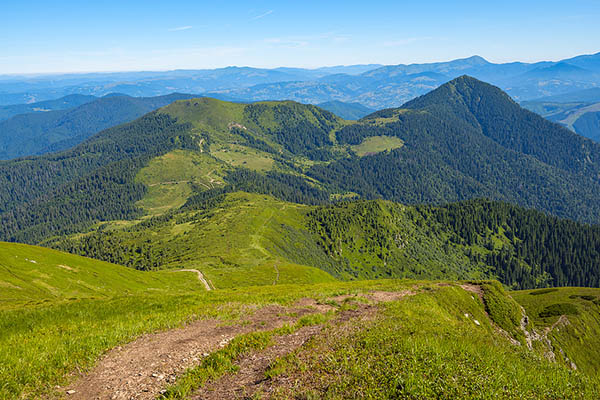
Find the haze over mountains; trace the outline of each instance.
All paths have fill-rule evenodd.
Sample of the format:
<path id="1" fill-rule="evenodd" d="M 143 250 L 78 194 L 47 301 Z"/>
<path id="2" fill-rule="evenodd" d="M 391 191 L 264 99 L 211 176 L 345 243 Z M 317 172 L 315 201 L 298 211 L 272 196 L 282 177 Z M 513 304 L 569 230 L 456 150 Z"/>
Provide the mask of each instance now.
<path id="1" fill-rule="evenodd" d="M 525 107 L 584 136 L 596 141 L 600 141 L 600 53 L 553 62 L 494 64 L 476 56 L 470 58 L 437 63 L 384 66 L 374 64 L 319 68 L 315 69 L 289 68 L 266 69 L 231 67 L 212 70 L 182 70 L 162 72 L 101 73 L 19 77 L 5 76 L 0 78 L 0 103 L 20 101 L 24 103 L 0 106 L 0 159 L 7 159 L 65 149 L 78 143 L 100 130 L 129 121 L 166 104 L 166 100 L 178 98 L 173 92 L 189 93 L 238 102 L 249 102 L 267 100 L 290 100 L 317 105 L 345 119 L 356 120 L 378 109 L 400 106 L 411 99 L 428 92 L 456 77 L 465 74 L 497 85 Z M 165 96 L 161 102 L 148 99 L 97 99 L 118 96 Z"/>
<path id="2" fill-rule="evenodd" d="M 478 56 L 446 62 L 423 64 L 380 66 L 376 65 L 364 65 L 328 67 L 311 70 L 298 68 L 263 69 L 246 67 L 230 67 L 212 70 L 180 70 L 164 72 L 108 73 L 26 77 L 12 76 L 0 76 L 0 104 L 14 104 L 52 99 L 71 94 L 102 96 L 114 92 L 135 96 L 158 96 L 174 92 L 195 93 L 237 101 L 276 100 L 291 100 L 315 104 L 336 100 L 346 102 L 358 102 L 373 109 L 396 107 L 417 96 L 421 95 L 458 76 L 466 74 L 496 85 L 507 91 L 516 100 L 520 101 L 561 94 L 600 86 L 600 53 L 551 62 L 524 63 L 518 62 L 499 64 L 491 63 Z"/>

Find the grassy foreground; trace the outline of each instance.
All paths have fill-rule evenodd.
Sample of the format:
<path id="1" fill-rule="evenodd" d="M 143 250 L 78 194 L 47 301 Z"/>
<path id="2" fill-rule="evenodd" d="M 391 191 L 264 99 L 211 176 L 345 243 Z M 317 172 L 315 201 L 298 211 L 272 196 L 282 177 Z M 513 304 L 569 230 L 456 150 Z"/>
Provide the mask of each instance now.
<path id="1" fill-rule="evenodd" d="M 359 324 L 351 320 L 348 325 L 330 327 L 295 353 L 281 359 L 269 369 L 266 378 L 275 381 L 287 375 L 295 385 L 278 385 L 279 397 L 324 398 L 532 398 L 545 399 L 572 398 L 593 399 L 600 390 L 593 349 L 598 338 L 598 289 L 565 289 L 515 293 L 515 298 L 523 304 L 539 330 L 552 325 L 559 316 L 539 316 L 550 310 L 559 313 L 569 312 L 570 325 L 550 332 L 550 337 L 579 367 L 578 371 L 571 370 L 566 363 L 546 361 L 541 347 L 516 346 L 498 331 L 498 326 L 522 343 L 526 341 L 519 328 L 520 306 L 495 282 L 478 282 L 485 292 L 483 303 L 476 294 L 463 290 L 456 282 L 389 280 L 248 286 L 206 292 L 193 273 L 140 271 L 32 246 L 0 244 L 0 286 L 0 399 L 52 397 L 56 385 L 65 386 L 79 373 L 90 369 L 106 350 L 131 341 L 142 334 L 178 327 L 192 320 L 214 318 L 226 321 L 236 320 L 267 304 L 288 305 L 307 297 L 324 302 L 331 296 L 378 291 L 413 290 L 416 294 L 386 305 L 373 321 Z M 230 343 L 231 348 L 225 348 L 185 375 L 179 387 L 193 388 L 227 373 L 236 373 L 235 360 L 247 350 L 261 349 L 269 345 L 268 335 L 287 333 L 277 330 L 269 334 L 254 334 Z M 324 323 L 325 319 L 298 323 Z"/>
<path id="2" fill-rule="evenodd" d="M 2 300 L 0 309 L 0 399 L 35 398 L 52 393 L 54 386 L 67 384 L 73 371 L 84 371 L 93 366 L 98 357 L 111 348 L 131 341 L 142 334 L 176 327 L 192 320 L 214 318 L 225 320 L 238 319 L 243 312 L 247 314 L 249 304 L 254 308 L 273 303 L 288 304 L 304 297 L 322 298 L 343 293 L 378 289 L 393 290 L 405 288 L 410 282 L 386 281 L 351 283 L 333 283 L 314 285 L 278 285 L 206 292 L 194 274 L 179 272 L 144 272 L 38 247 L 3 243 L 0 247 L 0 263 L 2 267 L 0 278 Z"/>
<path id="3" fill-rule="evenodd" d="M 485 313 L 478 299 L 455 285 L 424 292 L 387 305 L 379 318 L 365 326 L 359 326 L 355 323 L 342 327 L 331 326 L 320 339 L 310 342 L 293 355 L 282 358 L 272 365 L 267 375 L 286 383 L 279 386 L 275 398 L 330 399 L 360 398 L 395 399 L 596 399 L 600 389 L 598 377 L 571 371 L 559 363 L 552 363 L 524 346 L 515 346 L 499 335 L 496 327 Z"/>

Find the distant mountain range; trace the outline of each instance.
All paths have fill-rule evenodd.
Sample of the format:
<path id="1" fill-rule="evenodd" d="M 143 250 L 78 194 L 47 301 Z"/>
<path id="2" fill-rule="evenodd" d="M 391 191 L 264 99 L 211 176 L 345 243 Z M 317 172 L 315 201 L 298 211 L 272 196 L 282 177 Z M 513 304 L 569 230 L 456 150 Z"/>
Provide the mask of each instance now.
<path id="1" fill-rule="evenodd" d="M 579 134 L 600 143 L 600 88 L 593 88 L 580 91 L 572 92 L 560 95 L 551 96 L 535 100 L 522 102 L 522 106 L 541 115 L 554 122 L 559 123 Z"/>
<path id="2" fill-rule="evenodd" d="M 452 79 L 464 74 L 489 82 L 502 88 L 516 100 L 522 101 L 600 87 L 600 53 L 552 62 L 523 63 L 519 62 L 499 64 L 489 62 L 479 56 L 439 63 L 382 66 L 374 64 L 319 68 L 315 69 L 287 68 L 265 69 L 245 67 L 230 67 L 212 70 L 181 70 L 162 72 L 149 72 L 85 74 L 27 77 L 0 77 L 0 104 L 26 103 L 58 98 L 70 94 L 103 96 L 114 91 L 132 96 L 157 96 L 174 92 L 197 93 L 230 101 L 293 100 L 304 103 L 317 104 L 331 101 L 356 102 L 373 109 L 397 107 L 410 100 L 431 90 Z"/>

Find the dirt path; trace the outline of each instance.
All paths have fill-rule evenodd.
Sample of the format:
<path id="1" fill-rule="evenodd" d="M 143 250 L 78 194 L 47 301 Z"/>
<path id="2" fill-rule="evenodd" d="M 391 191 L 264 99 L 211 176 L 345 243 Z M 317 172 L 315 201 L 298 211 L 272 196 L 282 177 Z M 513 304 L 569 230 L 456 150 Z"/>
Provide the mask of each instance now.
<path id="1" fill-rule="evenodd" d="M 81 376 L 70 386 L 60 389 L 60 393 L 68 393 L 68 399 L 110 399 L 121 400 L 140 399 L 147 400 L 156 398 L 165 387 L 174 382 L 186 369 L 198 365 L 201 359 L 210 353 L 226 345 L 232 338 L 249 332 L 274 329 L 293 322 L 304 315 L 317 312 L 321 313 L 337 309 L 329 304 L 321 304 L 312 299 L 304 299 L 291 307 L 272 305 L 259 309 L 252 313 L 252 309 L 248 310 L 249 317 L 237 324 L 224 325 L 222 321 L 212 320 L 197 321 L 182 328 L 145 335 L 130 343 L 110 350 L 89 373 Z M 277 338 L 276 345 L 268 349 L 265 355 L 244 359 L 244 371 L 255 369 L 254 375 L 245 372 L 245 378 L 236 385 L 245 387 L 257 381 L 252 376 L 263 374 L 270 361 L 300 346 L 310 337 L 320 332 L 320 327 L 301 328 L 294 334 Z M 374 304 L 380 301 L 396 300 L 413 292 L 377 292 L 364 295 L 366 299 L 371 300 L 369 304 L 358 303 L 358 310 L 347 310 L 342 312 L 335 318 L 340 321 L 374 312 L 376 308 Z M 338 296 L 331 299 L 339 304 L 354 296 Z"/>
<path id="2" fill-rule="evenodd" d="M 235 374 L 229 374 L 220 379 L 201 388 L 192 395 L 190 399 L 199 400 L 246 399 L 253 398 L 260 393 L 259 398 L 269 398 L 271 393 L 279 383 L 266 378 L 266 372 L 271 364 L 279 358 L 291 353 L 299 348 L 310 339 L 321 334 L 325 324 L 313 326 L 304 327 L 292 334 L 274 337 L 274 344 L 262 351 L 254 352 L 243 357 L 235 363 L 239 369 Z M 377 311 L 376 303 L 398 300 L 405 296 L 415 294 L 409 290 L 401 292 L 376 292 L 360 296 L 369 300 L 368 304 L 360 302 L 353 302 L 356 308 L 340 311 L 330 323 L 339 328 L 343 327 L 349 320 L 357 320 L 366 321 L 374 318 Z M 328 305 L 318 304 L 310 299 L 304 299 L 300 304 L 311 305 L 318 308 L 321 313 L 334 308 Z M 344 295 L 330 298 L 339 304 L 348 301 L 352 301 L 354 296 Z"/>
<path id="3" fill-rule="evenodd" d="M 188 368 L 198 364 L 200 359 L 228 343 L 233 337 L 254 331 L 274 329 L 283 326 L 283 324 L 293 322 L 294 318 L 284 315 L 289 309 L 279 306 L 269 306 L 256 311 L 255 314 L 238 325 L 223 325 L 222 321 L 212 320 L 197 321 L 182 328 L 143 336 L 126 345 L 112 349 L 100 360 L 94 369 L 63 390 L 64 394 L 74 391 L 68 398 L 85 400 L 102 399 L 128 400 L 133 399 L 154 399 L 159 395 L 162 388 L 175 381 L 176 377 Z M 315 311 L 310 307 L 294 309 L 298 317 Z"/>
<path id="4" fill-rule="evenodd" d="M 197 273 L 198 277 L 198 278 L 204 285 L 207 291 L 213 290 L 212 289 L 208 282 L 204 277 L 201 271 L 194 269 L 179 269 L 181 270 L 176 270 L 176 272 L 193 272 Z"/>

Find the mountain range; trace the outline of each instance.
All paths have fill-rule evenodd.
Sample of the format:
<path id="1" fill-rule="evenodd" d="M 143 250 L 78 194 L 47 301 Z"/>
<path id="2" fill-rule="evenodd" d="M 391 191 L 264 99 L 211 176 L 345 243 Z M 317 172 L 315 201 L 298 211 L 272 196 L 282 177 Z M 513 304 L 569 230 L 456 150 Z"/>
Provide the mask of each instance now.
<path id="1" fill-rule="evenodd" d="M 216 398 L 253 397 L 268 393 L 284 398 L 352 398 L 358 393 L 374 398 L 571 398 L 595 399 L 598 392 L 600 317 L 600 207 L 600 145 L 523 108 L 499 88 L 464 74 L 398 107 L 379 110 L 352 121 L 320 107 L 291 101 L 235 102 L 183 95 L 144 99 L 113 95 L 69 107 L 66 100 L 47 104 L 57 110 L 18 114 L 1 123 L 12 123 L 25 115 L 59 128 L 59 121 L 86 122 L 88 137 L 66 150 L 0 162 L 0 240 L 22 243 L 0 243 L 0 398 L 110 398 L 115 396 L 176 399 L 202 397 Z M 143 112 L 144 107 L 153 111 L 91 135 L 101 122 L 97 117 L 118 118 Z M 367 110 L 355 104 L 331 102 L 323 106 L 355 118 Z"/>
<path id="2" fill-rule="evenodd" d="M 533 63 L 492 63 L 478 56 L 438 63 L 381 66 L 376 64 L 333 67 L 315 69 L 287 68 L 264 69 L 245 67 L 230 67 L 212 70 L 180 70 L 164 72 L 150 72 L 58 75 L 54 76 L 0 76 L 0 104 L 26 103 L 54 99 L 70 94 L 102 96 L 114 92 L 135 96 L 157 96 L 174 92 L 195 93 L 231 101 L 284 100 L 293 100 L 305 103 L 317 104 L 330 101 L 357 102 L 373 109 L 398 107 L 407 101 L 425 93 L 456 77 L 466 74 L 491 83 L 505 89 L 515 100 L 522 101 L 600 87 L 600 53 L 592 55 L 584 55 L 558 61 L 545 61 Z"/>
<path id="3" fill-rule="evenodd" d="M 311 236 L 320 232 L 307 230 L 311 223 L 301 213 L 288 215 L 280 210 L 355 199 L 387 199 L 405 205 L 440 204 L 485 197 L 588 223 L 597 223 L 600 218 L 600 182 L 600 145 L 524 109 L 496 87 L 464 75 L 396 109 L 381 110 L 356 121 L 348 121 L 315 106 L 289 102 L 231 103 L 209 98 L 179 100 L 134 121 L 105 130 L 69 150 L 41 156 L 1 162 L 0 239 L 43 244 L 142 268 L 155 268 L 186 261 L 203 264 L 208 274 L 227 266 L 250 267 L 263 257 L 255 251 L 238 254 L 233 241 L 227 251 L 215 245 L 203 253 L 209 261 L 190 258 L 185 249 L 197 249 L 192 229 L 203 217 L 208 219 L 200 234 L 228 225 L 214 220 L 213 204 L 221 204 L 224 196 L 241 191 L 275 197 L 280 202 L 273 206 L 262 205 L 257 209 L 297 222 L 278 225 L 279 218 L 262 222 L 265 229 L 275 222 L 276 241 L 261 245 L 266 254 L 285 254 L 286 265 L 319 267 L 336 277 L 426 276 L 485 277 L 506 275 L 505 283 L 522 287 L 544 286 L 549 281 L 593 286 L 593 267 L 585 259 L 595 260 L 595 231 L 540 215 L 531 217 L 524 211 L 511 211 L 528 220 L 545 221 L 542 228 L 518 227 L 507 216 L 485 223 L 495 235 L 484 232 L 465 234 L 461 228 L 444 222 L 435 232 L 448 239 L 419 245 L 387 259 L 390 244 L 355 250 L 371 259 L 330 260 L 336 239 L 330 226 L 321 239 Z M 556 254 L 557 266 L 550 271 L 536 260 L 539 254 L 524 259 L 525 250 L 515 250 L 528 229 L 539 229 L 534 237 L 541 238 L 557 224 L 565 224 L 564 236 L 587 237 L 581 261 L 571 260 L 571 272 L 558 272 L 565 253 Z M 373 232 L 346 241 L 360 243 L 368 237 L 391 231 L 415 231 L 415 237 L 429 238 L 436 235 L 419 228 L 418 218 L 410 217 L 405 224 L 382 222 Z M 229 215 L 238 215 L 237 224 L 225 231 L 240 233 L 230 240 L 250 240 L 246 233 L 258 216 L 241 217 L 246 200 L 239 199 Z M 500 262 L 493 246 L 473 259 L 474 246 L 497 242 L 507 244 L 496 249 L 508 252 Z M 166 236 L 164 247 L 145 235 L 157 228 L 155 239 L 167 232 L 183 230 L 188 236 Z M 380 214 L 370 211 L 371 218 L 399 218 L 391 205 Z M 288 248 L 291 242 L 302 243 L 306 250 Z M 286 231 L 283 225 L 303 227 Z M 374 268 L 368 273 L 362 269 L 366 264 Z M 468 215 L 468 203 L 459 215 Z M 476 221 L 484 217 L 479 212 L 472 217 Z M 261 204 L 260 196 L 249 203 Z M 485 208 L 505 210 L 502 205 Z M 417 269 L 408 273 L 407 264 Z M 214 282 L 228 281 L 214 276 Z"/>

